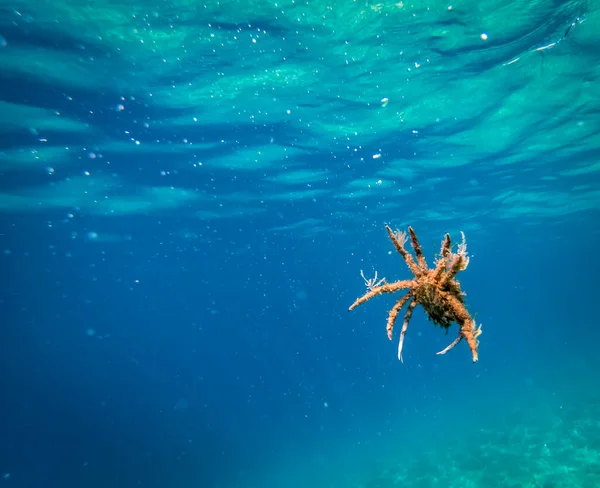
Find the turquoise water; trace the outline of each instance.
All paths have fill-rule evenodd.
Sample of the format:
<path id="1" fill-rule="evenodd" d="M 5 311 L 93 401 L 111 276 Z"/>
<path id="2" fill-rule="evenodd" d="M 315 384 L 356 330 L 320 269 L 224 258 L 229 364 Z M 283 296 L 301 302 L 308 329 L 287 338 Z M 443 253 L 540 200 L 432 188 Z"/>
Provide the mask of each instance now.
<path id="1" fill-rule="evenodd" d="M 600 487 L 600 390 L 596 307 L 600 291 L 600 103 L 600 2 L 461 2 L 184 2 L 65 1 L 0 2 L 0 286 L 2 421 L 0 433 L 0 474 L 6 487 L 393 488 Z M 390 342 L 385 334 L 389 311 L 402 294 L 377 296 L 348 313 L 375 274 L 388 283 L 415 278 L 389 239 L 385 227 L 416 230 L 428 265 L 433 267 L 446 231 L 452 236 L 454 254 L 464 231 L 469 263 L 458 275 L 468 316 L 482 327 L 476 364 L 465 340 L 444 355 L 435 355 L 455 339 L 460 327 L 454 323 L 447 333 L 428 320 L 422 305 L 415 308 L 398 361 L 398 339 L 405 312 L 401 311 Z"/>

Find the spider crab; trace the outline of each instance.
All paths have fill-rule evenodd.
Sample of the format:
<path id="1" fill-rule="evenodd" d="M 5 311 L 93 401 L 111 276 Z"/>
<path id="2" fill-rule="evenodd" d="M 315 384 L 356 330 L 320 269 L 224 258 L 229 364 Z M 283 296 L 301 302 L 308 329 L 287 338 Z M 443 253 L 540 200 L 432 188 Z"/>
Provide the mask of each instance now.
<path id="1" fill-rule="evenodd" d="M 467 268 L 469 261 L 467 254 L 465 236 L 461 231 L 462 241 L 458 246 L 456 252 L 452 252 L 450 235 L 446 233 L 442 242 L 440 253 L 433 268 L 428 268 L 421 246 L 413 229 L 409 225 L 408 232 L 400 231 L 393 232 L 386 224 L 387 232 L 395 248 L 400 254 L 415 278 L 388 283 L 384 279 L 378 280 L 376 272 L 374 279 L 367 279 L 360 271 L 368 289 L 367 293 L 355 301 L 348 309 L 351 310 L 374 297 L 383 293 L 392 293 L 402 290 L 408 290 L 406 294 L 400 298 L 389 312 L 387 323 L 388 338 L 392 340 L 392 333 L 398 314 L 403 307 L 407 305 L 398 345 L 398 357 L 402 362 L 402 350 L 404 338 L 414 309 L 418 304 L 422 306 L 430 321 L 448 330 L 453 321 L 460 326 L 457 338 L 443 350 L 436 354 L 444 354 L 456 346 L 462 339 L 466 340 L 472 353 L 473 362 L 478 361 L 478 337 L 482 332 L 468 312 L 464 302 L 464 295 L 455 276 Z M 416 259 L 404 248 L 409 237 Z"/>

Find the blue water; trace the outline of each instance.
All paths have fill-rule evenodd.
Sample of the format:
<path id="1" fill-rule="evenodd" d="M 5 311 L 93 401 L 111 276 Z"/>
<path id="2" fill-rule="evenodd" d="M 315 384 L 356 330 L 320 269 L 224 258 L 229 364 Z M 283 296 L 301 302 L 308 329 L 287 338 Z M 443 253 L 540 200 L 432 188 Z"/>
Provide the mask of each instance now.
<path id="1" fill-rule="evenodd" d="M 600 412 L 597 305 L 600 294 L 600 188 L 597 95 L 599 2 L 586 3 L 493 5 L 324 4 L 127 4 L 123 2 L 0 4 L 0 477 L 6 488 L 183 488 L 600 487 Z M 412 278 L 385 232 L 385 226 L 415 228 L 430 264 L 446 231 L 458 243 L 464 230 L 471 261 L 459 277 L 468 310 L 482 326 L 477 364 L 464 341 L 445 355 L 435 355 L 456 337 L 456 324 L 447 335 L 417 307 L 407 332 L 401 363 L 397 357 L 398 322 L 392 342 L 386 338 L 386 315 L 399 296 L 378 296 L 349 313 L 348 306 L 366 291 L 360 272 L 392 281 Z"/>

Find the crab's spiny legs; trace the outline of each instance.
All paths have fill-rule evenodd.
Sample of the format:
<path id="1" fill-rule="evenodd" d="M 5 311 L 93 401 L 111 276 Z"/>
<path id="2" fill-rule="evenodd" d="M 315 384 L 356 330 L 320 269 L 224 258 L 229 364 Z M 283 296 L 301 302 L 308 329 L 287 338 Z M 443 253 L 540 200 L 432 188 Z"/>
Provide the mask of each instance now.
<path id="1" fill-rule="evenodd" d="M 454 254 L 446 270 L 439 279 L 440 286 L 443 287 L 447 284 L 446 283 L 454 279 L 459 272 L 465 269 L 468 262 L 468 258 L 460 254 Z"/>
<path id="2" fill-rule="evenodd" d="M 387 283 L 380 286 L 374 288 L 369 291 L 364 295 L 356 300 L 348 309 L 351 310 L 374 297 L 381 294 L 386 293 L 391 293 L 414 286 L 414 282 L 411 280 L 405 280 L 392 283 Z"/>
<path id="3" fill-rule="evenodd" d="M 392 340 L 393 330 L 397 316 L 399 312 L 406 303 L 412 296 L 411 291 L 398 300 L 394 306 L 389 312 L 387 324 L 387 334 L 389 339 Z"/>
<path id="4" fill-rule="evenodd" d="M 452 349 L 459 343 L 460 343 L 463 338 L 463 337 L 459 330 L 459 332 L 458 337 L 449 345 L 444 349 L 443 350 L 436 353 L 436 354 L 441 355 L 445 354 Z"/>
<path id="5" fill-rule="evenodd" d="M 419 268 L 414 261 L 412 254 L 408 253 L 404 247 L 404 243 L 399 239 L 389 226 L 386 225 L 386 229 L 391 240 L 393 244 L 396 249 L 401 255 L 409 268 L 416 278 L 422 274 Z"/>
<path id="6" fill-rule="evenodd" d="M 403 363 L 402 356 L 402 351 L 404 338 L 407 331 L 408 325 L 412 315 L 414 309 L 417 304 L 416 300 L 411 300 L 408 305 L 405 316 L 402 328 L 400 334 L 398 348 L 398 359 Z"/>
<path id="7" fill-rule="evenodd" d="M 440 255 L 436 262 L 436 266 L 435 271 L 433 274 L 433 281 L 437 283 L 441 280 L 442 275 L 445 270 L 448 261 L 448 257 L 450 253 L 451 244 L 451 240 L 450 235 L 446 233 L 441 245 Z"/>
<path id="8" fill-rule="evenodd" d="M 451 246 L 451 241 L 450 234 L 446 233 L 442 242 L 440 253 L 441 258 L 447 258 L 449 254 Z"/>
<path id="9" fill-rule="evenodd" d="M 444 293 L 444 298 L 452 310 L 454 315 L 454 319 L 460 326 L 460 335 L 462 335 L 467 342 L 471 350 L 473 358 L 473 362 L 477 362 L 478 358 L 478 353 L 477 348 L 478 344 L 477 337 L 482 331 L 474 326 L 474 321 L 470 316 L 465 307 L 456 297 L 448 293 Z"/>
<path id="10" fill-rule="evenodd" d="M 422 272 L 426 272 L 428 268 L 426 262 L 423 252 L 422 247 L 419 242 L 415 232 L 414 232 L 413 228 L 409 226 L 408 229 L 410 237 L 412 247 L 415 253 L 419 267 Z"/>

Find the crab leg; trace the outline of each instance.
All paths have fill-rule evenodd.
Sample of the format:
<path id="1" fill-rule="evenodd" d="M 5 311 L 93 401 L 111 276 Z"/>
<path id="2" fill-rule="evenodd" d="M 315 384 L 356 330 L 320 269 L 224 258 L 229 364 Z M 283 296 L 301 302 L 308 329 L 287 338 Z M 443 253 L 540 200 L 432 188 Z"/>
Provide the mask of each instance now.
<path id="1" fill-rule="evenodd" d="M 405 316 L 399 339 L 398 350 L 398 359 L 403 363 L 402 356 L 402 352 L 404 337 L 407 331 L 408 324 L 412 316 L 413 310 L 418 303 L 414 300 L 409 302 Z"/>
<path id="2" fill-rule="evenodd" d="M 462 334 L 459 331 L 459 334 L 457 338 L 449 345 L 444 349 L 443 350 L 436 353 L 437 355 L 441 355 L 445 354 L 452 349 L 459 343 L 460 343 L 463 338 Z"/>
<path id="3" fill-rule="evenodd" d="M 412 247 L 415 253 L 419 267 L 423 273 L 428 270 L 425 258 L 423 254 L 422 247 L 419 242 L 415 232 L 414 232 L 413 228 L 409 226 L 408 229 L 410 237 Z"/>
<path id="4" fill-rule="evenodd" d="M 349 308 L 350 311 L 359 305 L 369 300 L 374 297 L 383 293 L 392 293 L 403 289 L 410 288 L 414 285 L 412 280 L 404 280 L 391 283 L 387 283 L 381 286 L 375 287 L 368 292 L 364 295 L 356 300 Z"/>
<path id="5" fill-rule="evenodd" d="M 398 300 L 394 307 L 390 310 L 387 323 L 387 334 L 390 341 L 392 339 L 393 329 L 397 316 L 399 312 L 406 303 L 412 296 L 412 293 L 409 292 Z"/>
<path id="6" fill-rule="evenodd" d="M 387 224 L 386 229 L 391 240 L 395 248 L 399 252 L 409 268 L 414 275 L 418 277 L 422 274 L 421 270 L 414 261 L 414 260 L 411 254 L 407 252 L 403 245 L 406 243 L 406 234 L 403 232 L 399 232 L 397 236 Z"/>

